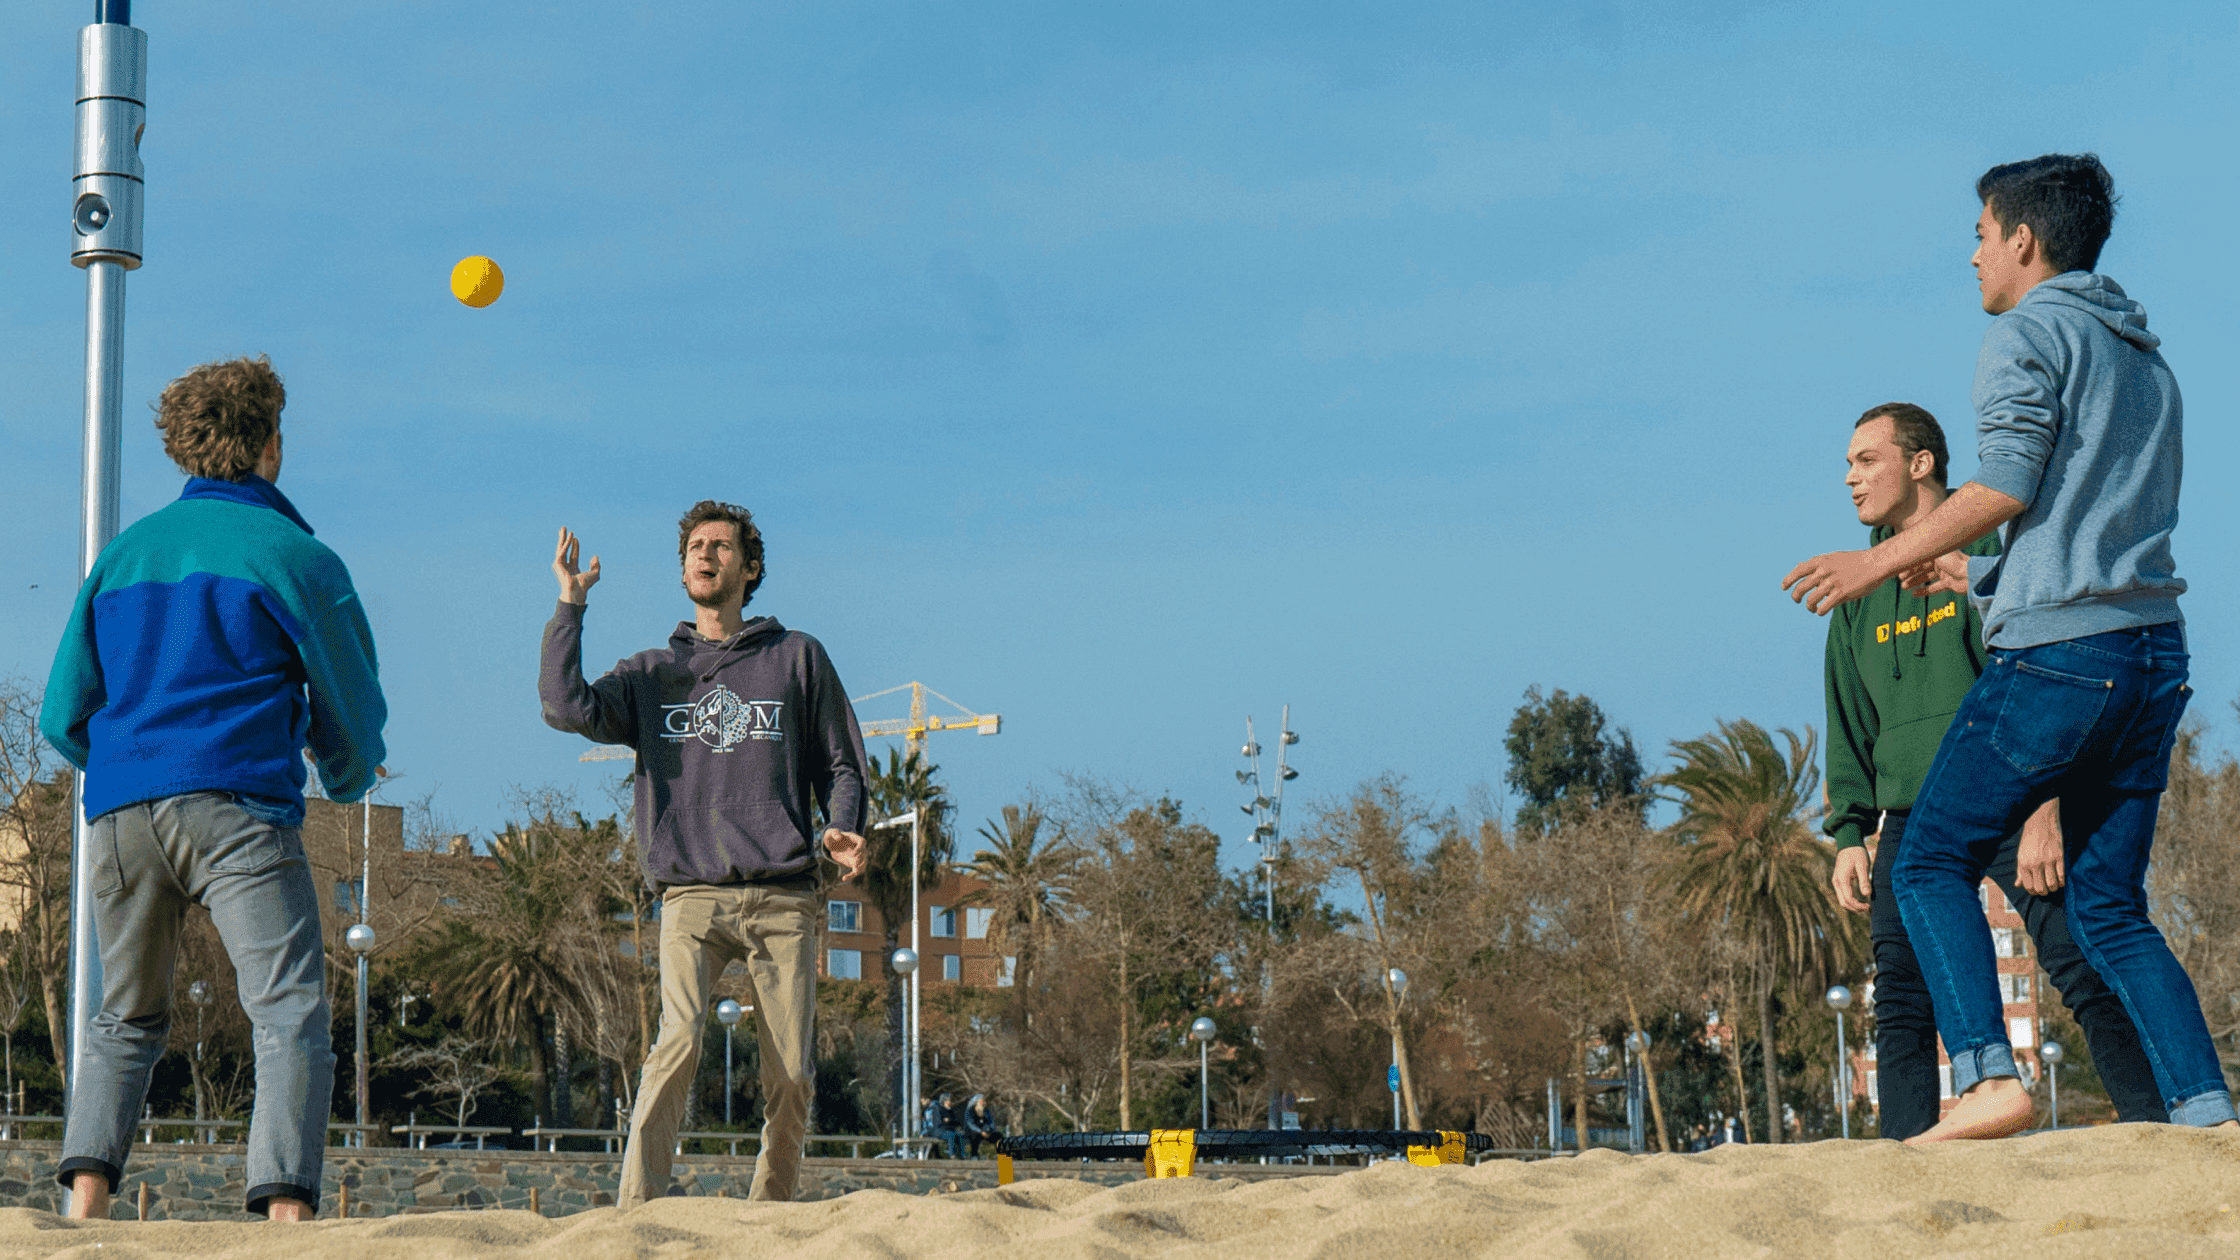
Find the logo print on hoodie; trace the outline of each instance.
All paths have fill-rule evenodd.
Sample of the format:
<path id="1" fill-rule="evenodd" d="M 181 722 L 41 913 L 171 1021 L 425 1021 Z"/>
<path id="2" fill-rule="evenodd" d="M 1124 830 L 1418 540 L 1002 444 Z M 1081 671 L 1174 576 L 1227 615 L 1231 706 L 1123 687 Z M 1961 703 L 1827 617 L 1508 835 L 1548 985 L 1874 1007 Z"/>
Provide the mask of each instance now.
<path id="1" fill-rule="evenodd" d="M 783 742 L 781 723 L 783 701 L 744 701 L 724 685 L 720 684 L 696 701 L 677 705 L 663 705 L 665 737 L 675 743 L 694 738 L 718 752 L 726 752 L 747 739 Z"/>

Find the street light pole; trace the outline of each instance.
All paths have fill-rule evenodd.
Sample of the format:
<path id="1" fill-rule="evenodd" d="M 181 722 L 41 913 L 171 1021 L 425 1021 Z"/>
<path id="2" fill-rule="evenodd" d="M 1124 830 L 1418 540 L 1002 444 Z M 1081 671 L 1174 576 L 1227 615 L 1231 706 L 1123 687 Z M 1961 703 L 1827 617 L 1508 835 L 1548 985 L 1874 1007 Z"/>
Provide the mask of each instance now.
<path id="1" fill-rule="evenodd" d="M 1841 1119 L 1841 1136 L 1848 1141 L 1851 1098 L 1849 1087 L 1850 1069 L 1845 1032 L 1844 1013 L 1853 1003 L 1853 993 L 1847 986 L 1837 985 L 1830 988 L 1825 995 L 1826 1003 L 1836 1012 L 1838 1041 L 1838 1061 L 1835 1076 L 1837 1096 L 1836 1101 Z"/>
<path id="2" fill-rule="evenodd" d="M 2046 1067 L 2050 1090 L 2050 1120 L 2049 1129 L 2058 1129 L 2058 1069 L 2066 1054 L 2060 1043 L 2048 1041 L 2039 1046 L 2039 1057 Z"/>
<path id="3" fill-rule="evenodd" d="M 356 984 L 355 1017 L 354 1088 L 357 1128 L 353 1145 L 364 1147 L 369 1103 L 368 1023 L 368 955 L 377 943 L 375 931 L 362 921 L 352 926 L 345 934 L 345 945 L 356 955 L 355 970 Z"/>
<path id="4" fill-rule="evenodd" d="M 126 273 L 140 267 L 144 169 L 138 152 L 146 115 L 146 33 L 130 25 L 130 0 L 95 0 L 95 23 L 80 30 L 77 81 L 71 263 L 87 272 L 83 463 L 81 489 L 80 580 L 87 578 L 99 554 L 118 532 L 121 488 L 122 374 Z M 93 927 L 95 872 L 81 774 L 74 779 L 70 959 L 70 1018 L 67 1083 L 75 1088 L 91 1021 L 102 999 L 99 948 Z"/>
<path id="5" fill-rule="evenodd" d="M 1280 838 L 1283 785 L 1299 773 L 1286 765 L 1287 748 L 1299 741 L 1299 735 L 1289 728 L 1289 705 L 1284 705 L 1278 740 L 1276 773 L 1271 796 L 1260 775 L 1260 751 L 1252 717 L 1247 716 L 1247 740 L 1241 752 L 1252 768 L 1235 772 L 1239 783 L 1251 787 L 1255 798 L 1240 809 L 1255 821 L 1251 839 L 1261 845 L 1260 867 L 1263 876 L 1265 917 L 1271 947 L 1275 936 L 1274 909 L 1274 887 Z M 1275 1064 L 1270 1063 L 1269 1129 L 1286 1128 L 1285 1093 Z M 1267 962 L 1263 961 L 1263 998 L 1272 991 L 1272 976 Z"/>
<path id="6" fill-rule="evenodd" d="M 1217 1031 L 1216 1022 L 1209 1017 L 1200 1017 L 1192 1022 L 1189 1034 L 1191 1038 L 1199 1042 L 1201 1062 L 1200 1082 L 1201 1086 L 1201 1129 L 1210 1129 L 1210 1112 L 1208 1078 L 1208 1044 Z"/>
<path id="7" fill-rule="evenodd" d="M 903 1137 L 918 1138 L 917 1089 L 914 1050 L 916 1044 L 915 1009 L 906 1007 L 904 1034 L 906 1053 L 901 1066 L 904 1098 L 903 1117 Z M 913 982 L 919 963 L 917 952 L 907 946 L 894 951 L 889 960 L 893 970 L 905 977 L 906 984 Z"/>
<path id="8" fill-rule="evenodd" d="M 195 1094 L 195 1118 L 199 1121 L 205 1119 L 205 1093 L 203 1079 L 204 1014 L 213 997 L 212 987 L 207 980 L 196 980 L 189 985 L 187 993 L 196 1010 L 197 1034 L 194 1052 L 193 1071 Z M 198 1137 L 204 1135 L 198 1130 Z"/>
<path id="9" fill-rule="evenodd" d="M 733 999 L 725 998 L 717 1004 L 714 1011 L 716 1019 L 725 1027 L 724 1121 L 727 1128 L 733 1124 L 733 1039 L 735 1027 L 740 1021 L 744 1012 L 740 1004 Z"/>
<path id="10" fill-rule="evenodd" d="M 1388 1083 L 1392 1094 L 1394 1122 L 1394 1130 L 1402 1129 L 1402 1076 L 1398 1008 L 1405 995 L 1409 980 L 1405 972 L 1397 968 L 1388 969 L 1386 979 L 1394 1002 L 1394 1024 L 1392 1034 L 1392 1059 Z"/>

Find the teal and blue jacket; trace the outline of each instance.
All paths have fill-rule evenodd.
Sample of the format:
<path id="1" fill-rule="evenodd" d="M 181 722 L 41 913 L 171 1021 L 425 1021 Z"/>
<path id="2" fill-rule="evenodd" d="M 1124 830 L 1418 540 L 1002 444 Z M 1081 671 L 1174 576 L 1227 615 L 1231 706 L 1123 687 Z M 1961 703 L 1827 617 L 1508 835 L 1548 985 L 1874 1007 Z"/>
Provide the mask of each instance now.
<path id="1" fill-rule="evenodd" d="M 138 521 L 103 549 L 78 596 L 47 684 L 39 727 L 50 743 L 84 773 L 84 809 L 89 819 L 131 804 L 197 791 L 231 791 L 283 826 L 301 821 L 306 773 L 301 750 L 309 745 L 329 798 L 351 802 L 368 790 L 386 753 L 381 734 L 386 718 L 372 634 L 346 568 L 272 484 L 252 474 L 244 482 L 191 478 L 176 502 Z"/>

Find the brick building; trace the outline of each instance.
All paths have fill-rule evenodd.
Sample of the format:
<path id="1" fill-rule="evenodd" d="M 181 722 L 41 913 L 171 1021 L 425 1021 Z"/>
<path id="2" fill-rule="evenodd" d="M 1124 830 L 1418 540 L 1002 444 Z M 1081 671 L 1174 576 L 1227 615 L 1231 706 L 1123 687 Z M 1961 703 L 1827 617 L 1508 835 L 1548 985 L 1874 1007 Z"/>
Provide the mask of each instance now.
<path id="1" fill-rule="evenodd" d="M 1009 985 L 1015 959 L 998 955 L 988 940 L 992 911 L 983 905 L 961 905 L 970 894 L 987 889 L 987 882 L 952 867 L 945 869 L 940 883 L 921 892 L 920 950 L 922 983 L 999 987 Z M 882 976 L 883 920 L 857 884 L 844 882 L 829 892 L 821 975 L 847 979 L 878 979 Z M 909 945 L 908 923 L 901 925 L 897 942 Z"/>

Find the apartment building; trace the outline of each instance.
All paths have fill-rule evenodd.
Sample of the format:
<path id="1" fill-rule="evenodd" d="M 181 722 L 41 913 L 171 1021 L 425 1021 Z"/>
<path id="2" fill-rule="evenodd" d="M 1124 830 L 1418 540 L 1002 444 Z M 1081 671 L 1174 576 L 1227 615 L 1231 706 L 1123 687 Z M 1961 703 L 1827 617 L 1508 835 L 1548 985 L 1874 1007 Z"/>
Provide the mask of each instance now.
<path id="1" fill-rule="evenodd" d="M 939 883 L 920 892 L 919 938 L 922 983 L 1000 987 L 1010 985 L 1016 958 L 999 955 L 989 941 L 993 912 L 984 905 L 965 905 L 967 898 L 988 888 L 983 880 L 952 867 L 945 870 Z M 828 895 L 826 931 L 820 969 L 822 975 L 844 979 L 878 979 L 885 974 L 882 956 L 884 923 L 859 886 L 851 882 L 835 886 Z M 900 924 L 899 943 L 909 945 L 909 924 Z"/>

